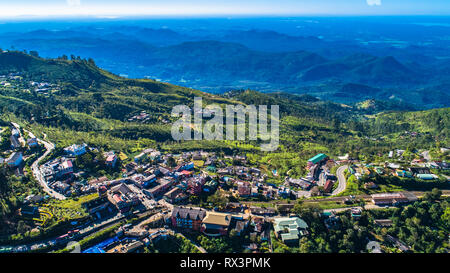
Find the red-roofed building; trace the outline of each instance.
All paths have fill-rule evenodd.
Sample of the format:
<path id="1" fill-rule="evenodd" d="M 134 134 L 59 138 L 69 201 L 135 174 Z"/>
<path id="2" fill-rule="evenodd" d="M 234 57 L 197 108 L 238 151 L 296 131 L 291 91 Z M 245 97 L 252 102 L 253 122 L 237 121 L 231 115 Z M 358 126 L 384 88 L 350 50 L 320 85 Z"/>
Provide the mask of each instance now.
<path id="1" fill-rule="evenodd" d="M 114 153 L 113 155 L 109 155 L 106 160 L 106 164 L 109 166 L 113 167 L 114 168 L 117 161 L 117 157 Z"/>
<path id="2" fill-rule="evenodd" d="M 190 171 L 185 170 L 181 171 L 181 174 L 185 177 L 190 177 L 191 176 L 193 172 L 191 171 Z"/>
<path id="3" fill-rule="evenodd" d="M 326 193 L 330 193 L 334 184 L 334 182 L 330 180 L 327 180 L 327 181 L 324 187 L 324 192 Z"/>

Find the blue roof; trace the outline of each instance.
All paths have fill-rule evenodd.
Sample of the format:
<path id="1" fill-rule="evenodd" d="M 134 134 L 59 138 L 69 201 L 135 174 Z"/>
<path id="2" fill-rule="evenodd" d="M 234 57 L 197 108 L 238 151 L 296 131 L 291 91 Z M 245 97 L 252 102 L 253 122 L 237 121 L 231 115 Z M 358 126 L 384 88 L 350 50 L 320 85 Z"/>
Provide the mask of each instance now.
<path id="1" fill-rule="evenodd" d="M 321 153 L 319 154 L 318 154 L 315 156 L 309 159 L 308 162 L 312 162 L 312 163 L 316 164 L 324 159 L 328 157 L 326 154 Z"/>

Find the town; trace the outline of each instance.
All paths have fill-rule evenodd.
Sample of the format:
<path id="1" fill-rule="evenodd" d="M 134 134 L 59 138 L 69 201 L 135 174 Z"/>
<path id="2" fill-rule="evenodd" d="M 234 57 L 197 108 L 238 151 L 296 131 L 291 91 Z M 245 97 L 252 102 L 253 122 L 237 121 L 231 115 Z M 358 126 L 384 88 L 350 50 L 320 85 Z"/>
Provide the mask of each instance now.
<path id="1" fill-rule="evenodd" d="M 345 155 L 334 159 L 321 152 L 307 160 L 305 177 L 284 177 L 279 184 L 268 182 L 268 177 L 278 177 L 277 170 L 263 170 L 251 164 L 245 154 L 228 155 L 199 150 L 182 152 L 178 154 L 168 153 L 152 148 L 143 149 L 135 155 L 127 155 L 120 151 L 105 151 L 84 143 L 75 143 L 67 147 L 57 149 L 53 143 L 38 138 L 18 124 L 12 122 L 9 127 L 2 128 L 2 147 L 7 147 L 0 158 L 0 164 L 6 164 L 18 177 L 26 175 L 26 164 L 46 194 L 26 196 L 27 203 L 18 211 L 21 218 L 42 224 L 55 216 L 46 203 L 53 198 L 61 201 L 86 198 L 82 206 L 89 214 L 74 221 L 67 232 L 38 244 L 1 247 L 2 252 L 47 249 L 62 249 L 70 240 L 83 238 L 105 227 L 113 227 L 115 235 L 83 251 L 89 253 L 139 252 L 145 247 L 172 236 L 181 236 L 192 241 L 199 252 L 207 252 L 191 239 L 200 234 L 209 238 L 242 236 L 242 249 L 251 252 L 272 252 L 275 241 L 294 246 L 309 232 L 309 223 L 292 213 L 297 201 L 324 205 L 323 218 L 326 226 L 332 228 L 339 224 L 339 214 L 347 214 L 352 218 L 359 218 L 363 210 L 379 209 L 410 204 L 418 200 L 422 193 L 393 188 L 388 190 L 386 185 L 378 184 L 374 177 L 409 179 L 415 183 L 428 183 L 432 181 L 449 181 L 449 177 L 435 170 L 449 170 L 449 164 L 444 161 L 432 161 L 428 151 L 414 151 L 418 156 L 408 162 L 403 158 L 407 152 L 403 150 L 390 151 L 383 163 L 362 162 Z M 391 238 L 400 249 L 407 251 L 409 247 L 395 238 Z M 354 187 L 361 182 L 364 192 L 357 192 Z M 387 225 L 389 221 L 381 219 L 376 224 Z M 442 148 L 441 153 L 448 153 L 449 149 Z M 126 219 L 132 219 L 123 224 Z"/>

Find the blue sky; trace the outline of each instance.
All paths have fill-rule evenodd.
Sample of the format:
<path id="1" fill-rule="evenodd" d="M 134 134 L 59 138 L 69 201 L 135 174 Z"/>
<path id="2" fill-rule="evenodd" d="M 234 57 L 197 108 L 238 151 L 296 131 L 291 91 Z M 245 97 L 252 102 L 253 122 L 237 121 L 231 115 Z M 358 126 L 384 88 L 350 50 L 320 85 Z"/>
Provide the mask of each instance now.
<path id="1" fill-rule="evenodd" d="M 450 0 L 125 0 L 32 0 L 0 0 L 0 17 L 11 17 L 24 15 L 53 16 L 80 15 L 107 16 L 134 15 L 230 15 L 234 14 L 275 15 L 403 15 L 450 15 Z"/>

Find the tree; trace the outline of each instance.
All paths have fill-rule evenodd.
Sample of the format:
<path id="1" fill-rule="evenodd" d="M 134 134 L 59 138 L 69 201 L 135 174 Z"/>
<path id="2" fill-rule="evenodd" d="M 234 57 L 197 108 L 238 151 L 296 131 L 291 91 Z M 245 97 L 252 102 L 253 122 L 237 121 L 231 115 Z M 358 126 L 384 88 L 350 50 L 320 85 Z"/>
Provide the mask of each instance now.
<path id="1" fill-rule="evenodd" d="M 442 191 L 436 188 L 435 188 L 430 192 L 426 192 L 423 197 L 424 200 L 429 201 L 435 201 L 440 199 L 442 195 Z"/>
<path id="2" fill-rule="evenodd" d="M 167 159 L 167 163 L 169 167 L 174 167 L 176 166 L 176 162 L 174 158 L 172 156 Z"/>
<path id="3" fill-rule="evenodd" d="M 17 230 L 18 233 L 22 234 L 26 232 L 27 230 L 25 222 L 22 220 L 21 219 L 18 223 Z"/>
<path id="4" fill-rule="evenodd" d="M 39 57 L 39 53 L 36 51 L 30 51 L 29 53 L 30 55 L 35 57 Z"/>

